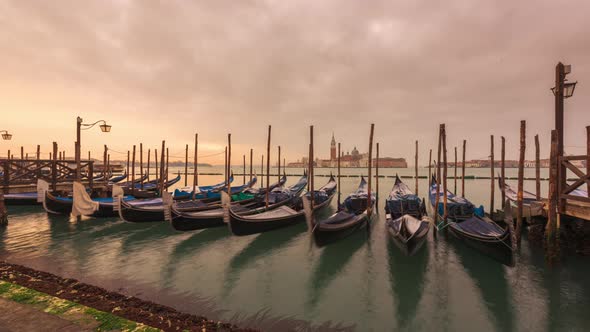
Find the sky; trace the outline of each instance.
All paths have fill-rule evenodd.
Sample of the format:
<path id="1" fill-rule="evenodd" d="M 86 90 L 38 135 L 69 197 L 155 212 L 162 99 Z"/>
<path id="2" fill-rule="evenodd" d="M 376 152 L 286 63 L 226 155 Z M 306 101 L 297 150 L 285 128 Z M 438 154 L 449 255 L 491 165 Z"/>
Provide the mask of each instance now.
<path id="1" fill-rule="evenodd" d="M 485 159 L 490 153 L 490 135 L 496 136 L 496 155 L 499 155 L 499 136 L 506 136 L 508 159 L 517 159 L 520 120 L 527 120 L 527 158 L 534 158 L 534 134 L 540 135 L 542 157 L 548 156 L 551 129 L 554 124 L 552 88 L 557 61 L 573 65 L 569 80 L 579 81 L 574 97 L 566 100 L 565 137 L 566 154 L 582 154 L 586 140 L 585 126 L 590 125 L 590 97 L 586 82 L 590 82 L 589 0 L 553 1 L 456 0 L 438 1 L 256 0 L 176 1 L 141 1 L 119 0 L 81 1 L 0 0 L 0 130 L 8 130 L 14 135 L 12 141 L 0 141 L 0 157 L 9 149 L 17 156 L 22 145 L 32 155 L 38 143 L 46 157 L 54 140 L 72 157 L 75 138 L 76 115 L 88 123 L 103 119 L 113 126 L 110 134 L 104 134 L 97 128 L 82 132 L 82 151 L 99 157 L 105 143 L 111 148 L 111 159 L 122 159 L 133 144 L 143 143 L 145 150 L 159 147 L 165 139 L 173 157 L 183 157 L 186 143 L 192 156 L 195 132 L 199 134 L 199 152 L 202 162 L 222 163 L 228 133 L 232 133 L 232 155 L 235 161 L 252 148 L 257 162 L 266 148 L 267 126 L 272 125 L 271 158 L 276 158 L 276 146 L 281 144 L 283 155 L 292 162 L 308 153 L 309 126 L 314 124 L 316 157 L 327 158 L 332 132 L 346 153 L 355 146 L 362 152 L 367 151 L 370 123 L 375 123 L 375 142 L 380 142 L 381 156 L 404 157 L 413 165 L 415 139 L 420 143 L 420 164 L 427 164 L 429 148 L 435 148 L 439 123 L 446 123 L 449 157 L 465 138 L 467 142 L 467 159 Z"/>

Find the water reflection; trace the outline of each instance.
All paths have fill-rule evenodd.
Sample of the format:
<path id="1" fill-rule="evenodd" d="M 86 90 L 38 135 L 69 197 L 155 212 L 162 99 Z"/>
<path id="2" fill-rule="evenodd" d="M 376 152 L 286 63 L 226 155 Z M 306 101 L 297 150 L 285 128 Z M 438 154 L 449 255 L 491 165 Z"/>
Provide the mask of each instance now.
<path id="1" fill-rule="evenodd" d="M 295 225 L 270 232 L 262 233 L 258 235 L 245 247 L 235 255 L 231 259 L 225 272 L 224 288 L 222 292 L 222 298 L 229 296 L 234 288 L 239 278 L 241 270 L 251 265 L 257 260 L 269 255 L 276 255 L 282 248 L 286 247 L 296 238 L 300 235 L 306 232 L 306 226 L 303 222 Z"/>
<path id="2" fill-rule="evenodd" d="M 483 255 L 452 238 L 451 240 L 455 248 L 454 252 L 467 273 L 471 278 L 479 290 L 490 318 L 497 330 L 502 331 L 514 331 L 513 320 L 514 322 L 512 296 L 509 284 L 505 274 L 505 266 L 493 259 Z"/>
<path id="3" fill-rule="evenodd" d="M 417 309 L 423 293 L 425 274 L 428 261 L 428 245 L 423 246 L 414 256 L 407 256 L 398 249 L 388 235 L 388 243 L 387 247 L 388 255 L 389 276 L 392 294 L 395 299 L 398 323 L 398 328 L 404 330 L 408 329 L 408 324 L 415 318 Z"/>
<path id="4" fill-rule="evenodd" d="M 325 289 L 329 286 L 332 281 L 336 278 L 358 250 L 367 242 L 368 237 L 368 233 L 364 231 L 358 231 L 345 238 L 340 241 L 332 243 L 323 248 L 316 266 L 312 271 L 308 283 L 308 299 L 306 305 L 307 310 L 315 311 L 319 301 L 322 297 Z"/>

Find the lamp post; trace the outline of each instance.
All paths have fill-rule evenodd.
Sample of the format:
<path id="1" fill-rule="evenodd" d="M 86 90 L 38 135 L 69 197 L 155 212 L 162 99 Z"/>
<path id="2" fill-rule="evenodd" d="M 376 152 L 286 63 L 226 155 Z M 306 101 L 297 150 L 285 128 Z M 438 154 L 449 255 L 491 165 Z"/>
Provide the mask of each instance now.
<path id="1" fill-rule="evenodd" d="M 558 169 L 557 193 L 558 197 L 558 209 L 560 213 L 563 213 L 565 208 L 565 201 L 560 198 L 563 187 L 566 183 L 566 170 L 561 161 L 564 154 L 564 99 L 572 97 L 576 86 L 577 82 L 567 82 L 566 75 L 571 73 L 571 65 L 565 65 L 560 62 L 556 65 L 555 74 L 555 86 L 551 89 L 555 97 L 555 128 L 557 132 L 557 147 Z"/>
<path id="2" fill-rule="evenodd" d="M 76 180 L 80 182 L 81 172 L 81 167 L 80 163 L 81 155 L 81 141 L 80 143 L 81 135 L 81 130 L 88 130 L 100 123 L 103 123 L 99 126 L 102 132 L 110 132 L 111 126 L 107 124 L 105 120 L 100 120 L 90 124 L 86 124 L 82 123 L 83 121 L 81 117 L 77 117 L 76 125 L 77 127 L 77 137 L 75 149 L 76 169 Z"/>
<path id="3" fill-rule="evenodd" d="M 1 135 L 3 140 L 11 140 L 12 136 L 13 135 L 8 132 L 9 131 L 4 130 L 0 130 Z"/>

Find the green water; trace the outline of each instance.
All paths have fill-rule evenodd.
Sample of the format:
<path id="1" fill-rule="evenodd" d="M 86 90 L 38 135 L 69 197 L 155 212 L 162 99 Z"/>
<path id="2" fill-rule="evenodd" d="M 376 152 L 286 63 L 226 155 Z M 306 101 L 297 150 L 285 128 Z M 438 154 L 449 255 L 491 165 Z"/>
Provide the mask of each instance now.
<path id="1" fill-rule="evenodd" d="M 244 237 L 234 237 L 224 228 L 182 233 L 174 231 L 167 223 L 132 224 L 113 219 L 84 218 L 79 223 L 64 216 L 49 216 L 37 207 L 10 207 L 10 224 L 0 231 L 0 258 L 67 277 L 72 277 L 113 290 L 155 301 L 186 311 L 268 330 L 345 329 L 360 331 L 422 330 L 471 331 L 542 331 L 590 329 L 590 262 L 587 258 L 571 257 L 555 268 L 546 267 L 541 249 L 530 246 L 525 236 L 515 267 L 507 267 L 443 236 L 434 239 L 431 231 L 426 245 L 412 258 L 404 257 L 388 238 L 384 226 L 383 202 L 393 183 L 393 178 L 380 178 L 380 214 L 374 216 L 370 228 L 324 248 L 316 248 L 307 232 L 305 223 L 263 234 Z M 490 180 L 466 180 L 466 194 L 475 203 L 488 207 Z M 358 186 L 359 178 L 347 177 L 341 179 L 343 196 Z M 202 184 L 218 183 L 223 176 L 199 176 Z M 411 175 L 412 169 L 380 170 L 389 177 L 397 173 Z M 487 176 L 490 170 L 470 169 L 467 174 Z M 419 194 L 425 197 L 427 186 L 426 179 L 420 179 Z M 314 181 L 320 187 L 328 178 L 318 176 Z M 534 181 L 525 181 L 525 189 L 534 190 Z M 360 174 L 362 170 L 346 169 L 343 174 Z M 328 174 L 330 169 L 317 169 L 316 174 Z M 335 208 L 335 200 L 330 210 L 322 213 L 328 216 Z M 500 195 L 497 189 L 496 208 L 500 205 Z M 508 176 L 516 176 L 516 170 L 509 169 Z M 415 187 L 412 179 L 405 179 L 411 188 Z M 235 184 L 241 184 L 243 178 L 236 176 Z M 298 179 L 290 176 L 288 184 Z M 534 176 L 530 169 L 525 176 Z M 287 169 L 288 173 L 303 172 Z"/>

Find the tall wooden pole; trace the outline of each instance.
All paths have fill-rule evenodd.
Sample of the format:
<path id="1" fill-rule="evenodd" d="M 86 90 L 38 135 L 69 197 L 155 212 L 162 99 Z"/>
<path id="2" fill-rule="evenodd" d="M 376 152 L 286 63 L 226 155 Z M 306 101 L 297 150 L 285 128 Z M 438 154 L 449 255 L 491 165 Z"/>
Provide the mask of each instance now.
<path id="1" fill-rule="evenodd" d="M 58 151 L 58 147 L 57 142 L 53 142 L 53 152 L 52 171 L 52 191 L 56 191 L 57 189 L 57 163 Z"/>
<path id="2" fill-rule="evenodd" d="M 339 141 L 338 146 L 338 153 L 337 166 L 338 176 L 337 174 L 338 179 L 338 183 L 337 187 L 338 193 L 338 208 L 340 207 L 341 197 L 341 181 L 340 183 L 341 175 L 341 167 L 340 163 L 341 151 L 341 144 Z"/>
<path id="3" fill-rule="evenodd" d="M 243 173 L 242 171 L 243 177 L 243 183 L 245 186 L 246 182 L 246 156 L 244 153 L 243 158 Z"/>
<path id="4" fill-rule="evenodd" d="M 110 154 L 107 154 L 107 161 L 106 163 L 107 169 L 110 169 Z"/>
<path id="5" fill-rule="evenodd" d="M 189 147 L 187 143 L 185 146 L 185 161 L 184 178 L 184 186 L 186 187 L 188 184 L 188 151 Z"/>
<path id="6" fill-rule="evenodd" d="M 554 92 L 555 98 L 555 128 L 557 131 L 557 139 L 558 137 L 557 146 L 558 170 L 557 194 L 558 198 L 558 209 L 559 213 L 565 213 L 565 200 L 560 198 L 564 188 L 567 185 L 566 180 L 566 167 L 561 163 L 561 159 L 564 155 L 564 93 L 563 95 L 565 76 L 565 66 L 560 62 L 556 65 L 555 72 L 555 88 Z"/>
<path id="7" fill-rule="evenodd" d="M 106 144 L 104 145 L 103 160 L 103 180 L 106 182 L 108 182 L 109 178 L 109 170 L 107 165 L 107 161 L 108 149 Z"/>
<path id="8" fill-rule="evenodd" d="M 146 168 L 147 181 L 149 181 L 150 173 L 150 161 L 151 151 L 148 147 L 147 156 L 147 166 L 146 164 L 147 170 Z"/>
<path id="9" fill-rule="evenodd" d="M 490 168 L 491 176 L 491 180 L 490 201 L 490 215 L 491 219 L 493 219 L 495 210 L 494 207 L 495 185 L 495 167 L 494 162 L 495 164 L 494 151 L 494 137 L 495 136 L 491 135 L 491 156 L 490 154 L 491 162 Z"/>
<path id="10" fill-rule="evenodd" d="M 535 168 L 536 200 L 540 200 L 541 196 L 540 181 L 540 147 L 539 138 L 538 134 L 534 136 L 535 142 Z"/>
<path id="11" fill-rule="evenodd" d="M 376 154 L 375 167 L 376 175 L 375 182 L 376 186 L 375 190 L 376 194 L 376 200 L 375 204 L 377 212 L 378 211 L 379 195 L 379 142 L 377 142 L 376 145 Z"/>
<path id="12" fill-rule="evenodd" d="M 428 178 L 427 183 L 430 183 L 432 176 L 432 149 L 430 149 L 429 152 L 429 156 L 428 173 Z"/>
<path id="13" fill-rule="evenodd" d="M 443 209 L 444 213 L 443 214 L 443 221 L 447 224 L 448 212 L 448 199 L 446 194 L 448 190 L 447 183 L 447 160 L 446 137 L 446 129 L 445 124 L 441 124 L 442 135 L 443 157 Z"/>
<path id="14" fill-rule="evenodd" d="M 281 147 L 279 144 L 278 149 L 278 169 L 277 171 L 278 181 L 280 181 L 281 160 Z"/>
<path id="15" fill-rule="evenodd" d="M 545 234 L 546 236 L 545 243 L 547 251 L 547 257 L 550 261 L 557 255 L 556 244 L 558 244 L 558 235 L 556 234 L 557 226 L 557 209 L 558 193 L 557 191 L 558 171 L 558 134 L 556 130 L 552 130 L 551 135 L 550 163 L 549 176 L 549 187 L 548 200 L 549 204 L 547 214 L 548 212 L 548 221 L 546 225 Z"/>
<path id="16" fill-rule="evenodd" d="M 439 127 L 438 147 L 437 151 L 436 170 L 435 169 L 436 175 L 436 193 L 434 209 L 435 217 L 435 225 L 439 226 L 438 220 L 440 215 L 439 210 L 440 197 L 441 169 L 440 164 L 442 144 L 442 123 Z M 444 219 L 443 222 L 444 224 Z"/>
<path id="17" fill-rule="evenodd" d="M 369 217 L 372 215 L 371 193 L 372 173 L 372 158 L 373 144 L 374 128 L 374 124 L 371 124 L 370 134 L 369 141 L 369 147 L 368 168 L 368 187 L 367 206 L 367 213 Z"/>
<path id="18" fill-rule="evenodd" d="M 505 191 L 504 187 L 505 181 L 505 138 L 503 135 L 501 138 L 501 177 L 500 182 L 501 180 L 501 187 L 500 185 L 501 192 L 502 204 L 504 205 L 506 201 Z"/>
<path id="19" fill-rule="evenodd" d="M 586 126 L 587 140 L 587 157 L 586 162 L 587 176 L 590 177 L 590 126 Z M 588 197 L 590 197 L 590 183 L 587 183 L 587 189 Z"/>
<path id="20" fill-rule="evenodd" d="M 271 125 L 268 126 L 267 148 L 266 171 L 267 169 L 266 180 L 265 204 L 266 208 L 268 208 L 269 202 L 269 195 L 270 167 L 270 154 L 271 134 Z"/>
<path id="21" fill-rule="evenodd" d="M 249 172 L 249 181 L 252 181 L 253 173 L 253 149 L 250 149 L 250 155 Z"/>
<path id="22" fill-rule="evenodd" d="M 524 170 L 524 166 L 526 143 L 526 121 L 522 120 L 520 127 L 520 153 L 518 169 L 518 179 L 517 202 L 517 226 L 516 231 L 517 241 L 517 245 L 520 246 L 521 240 L 521 236 L 523 217 L 523 188 Z"/>
<path id="23" fill-rule="evenodd" d="M 312 150 L 311 139 L 310 142 L 308 145 L 308 166 L 307 171 L 308 169 L 308 174 L 307 191 L 310 192 L 311 192 L 311 183 L 310 178 L 312 170 L 313 163 Z"/>
<path id="24" fill-rule="evenodd" d="M 260 185 L 262 189 L 264 186 L 264 156 L 262 153 L 261 158 L 261 185 Z"/>
<path id="25" fill-rule="evenodd" d="M 154 152 L 155 170 L 155 177 L 157 181 L 156 181 L 159 185 L 160 181 L 160 175 L 158 167 L 159 166 L 158 155 L 157 149 L 155 149 Z"/>
<path id="26" fill-rule="evenodd" d="M 139 146 L 140 154 L 140 179 L 142 178 L 144 173 L 143 172 L 143 149 L 142 144 L 141 142 Z M 141 190 L 145 189 L 144 188 L 143 183 L 144 185 L 144 181 L 141 181 Z"/>
<path id="27" fill-rule="evenodd" d="M 228 170 L 227 163 L 228 160 L 227 145 L 224 150 L 224 178 L 225 186 L 227 187 L 229 180 Z"/>
<path id="28" fill-rule="evenodd" d="M 136 145 L 133 145 L 132 160 L 132 184 L 131 191 L 132 195 L 134 194 L 135 186 L 135 169 L 136 151 Z"/>
<path id="29" fill-rule="evenodd" d="M 418 195 L 419 195 L 418 176 L 418 148 L 419 148 L 418 144 L 418 140 L 416 140 L 415 145 L 415 194 Z"/>
<path id="30" fill-rule="evenodd" d="M 193 171 L 194 169 L 193 178 L 193 193 L 199 184 L 199 152 L 198 154 L 199 148 L 199 134 L 195 134 L 195 153 L 193 165 Z"/>
<path id="31" fill-rule="evenodd" d="M 313 178 L 314 180 L 314 167 L 313 163 L 314 155 L 314 151 L 313 146 L 314 148 L 313 133 L 313 125 L 311 125 L 310 128 L 310 136 L 309 153 L 310 153 L 309 157 L 310 161 L 309 174 L 309 178 L 310 190 L 309 188 L 310 196 L 311 207 L 313 210 L 315 198 L 314 197 L 314 183 Z"/>
<path id="32" fill-rule="evenodd" d="M 231 133 L 228 133 L 228 148 L 227 167 L 228 180 L 227 187 L 227 191 L 231 199 L 231 180 L 230 182 L 231 172 Z"/>
<path id="33" fill-rule="evenodd" d="M 461 197 L 465 197 L 465 168 L 466 150 L 466 140 L 463 140 L 462 159 L 462 177 L 461 175 L 462 182 L 462 186 Z"/>
<path id="34" fill-rule="evenodd" d="M 131 173 L 130 164 L 130 152 L 128 149 L 127 154 L 127 161 L 126 165 L 128 177 Z"/>

